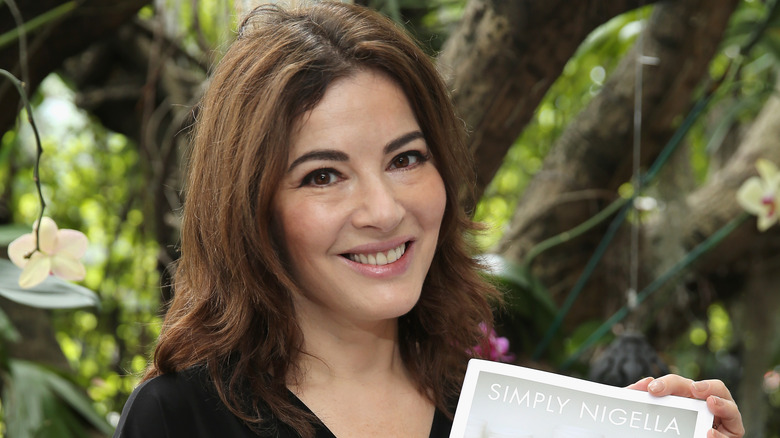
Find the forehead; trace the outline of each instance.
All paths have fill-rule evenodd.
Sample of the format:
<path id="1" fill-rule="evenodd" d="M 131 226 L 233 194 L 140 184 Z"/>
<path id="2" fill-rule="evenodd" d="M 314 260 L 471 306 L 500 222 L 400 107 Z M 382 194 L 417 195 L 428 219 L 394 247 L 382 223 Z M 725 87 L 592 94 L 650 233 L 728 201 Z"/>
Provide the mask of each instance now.
<path id="1" fill-rule="evenodd" d="M 337 80 L 332 83 L 316 106 L 302 115 L 296 124 L 291 136 L 290 157 L 297 155 L 311 149 L 340 146 L 349 146 L 353 143 L 362 143 L 366 145 L 376 142 L 386 141 L 401 133 L 420 129 L 415 115 L 405 94 L 399 85 L 386 74 L 372 70 L 360 70 L 354 74 Z"/>

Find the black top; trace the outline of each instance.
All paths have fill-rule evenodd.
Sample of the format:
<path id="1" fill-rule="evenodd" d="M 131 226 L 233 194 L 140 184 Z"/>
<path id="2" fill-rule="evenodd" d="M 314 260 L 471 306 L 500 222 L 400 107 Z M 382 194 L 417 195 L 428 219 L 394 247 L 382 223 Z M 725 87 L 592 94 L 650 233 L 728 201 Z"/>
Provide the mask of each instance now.
<path id="1" fill-rule="evenodd" d="M 182 372 L 162 375 L 146 381 L 134 390 L 124 408 L 113 438 L 203 438 L 220 437 L 243 438 L 294 438 L 298 436 L 293 429 L 280 421 L 270 419 L 267 432 L 260 435 L 255 433 L 223 404 L 208 376 L 208 372 L 201 368 L 194 368 Z M 437 409 L 434 416 L 429 438 L 448 438 L 453 422 Z M 335 438 L 334 434 L 320 422 L 313 424 L 316 432 L 316 438 Z M 307 412 L 312 411 L 290 391 L 291 401 Z"/>

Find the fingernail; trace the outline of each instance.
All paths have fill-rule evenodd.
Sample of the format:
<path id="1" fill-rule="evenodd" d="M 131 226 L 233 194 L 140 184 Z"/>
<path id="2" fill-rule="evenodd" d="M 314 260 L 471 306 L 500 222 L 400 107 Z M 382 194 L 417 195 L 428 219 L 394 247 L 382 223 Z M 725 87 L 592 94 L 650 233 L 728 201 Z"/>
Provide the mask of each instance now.
<path id="1" fill-rule="evenodd" d="M 712 398 L 713 402 L 716 406 L 720 406 L 724 403 L 723 399 L 717 396 L 712 395 L 712 396 L 709 397 Z"/>
<path id="2" fill-rule="evenodd" d="M 696 391 L 702 392 L 707 390 L 711 387 L 710 386 L 708 382 L 696 382 L 692 385 Z"/>
<path id="3" fill-rule="evenodd" d="M 652 392 L 660 392 L 664 390 L 665 386 L 664 382 L 661 380 L 655 380 L 649 384 L 648 389 Z"/>

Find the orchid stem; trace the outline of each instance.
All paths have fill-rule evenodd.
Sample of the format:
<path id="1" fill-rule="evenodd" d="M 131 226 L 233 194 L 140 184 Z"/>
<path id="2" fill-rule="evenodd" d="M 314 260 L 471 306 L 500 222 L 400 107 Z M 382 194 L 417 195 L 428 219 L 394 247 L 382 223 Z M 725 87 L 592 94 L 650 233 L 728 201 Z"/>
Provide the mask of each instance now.
<path id="1" fill-rule="evenodd" d="M 30 82 L 28 67 L 27 38 L 27 29 L 17 6 L 15 0 L 4 0 L 4 2 L 9 8 L 13 16 L 18 32 L 21 78 L 21 80 L 5 69 L 0 69 L 0 74 L 10 80 L 17 90 L 27 113 L 27 117 L 33 132 L 36 144 L 36 159 L 33 171 L 33 180 L 36 186 L 40 204 L 40 210 L 37 224 L 34 228 L 35 240 L 35 246 L 34 250 L 24 257 L 29 258 L 36 252 L 40 252 L 40 245 L 39 232 L 46 205 L 43 195 L 39 174 L 40 162 L 43 151 L 42 144 L 38 130 L 34 120 L 32 108 L 27 93 L 26 88 Z"/>
<path id="2" fill-rule="evenodd" d="M 34 228 L 35 235 L 35 249 L 30 255 L 36 251 L 40 251 L 39 240 L 39 235 L 40 225 L 43 217 L 46 204 L 43 196 L 39 173 L 40 162 L 43 151 L 41 140 L 37 127 L 34 120 L 32 109 L 25 88 L 25 84 L 5 69 L 0 69 L 0 75 L 4 76 L 11 81 L 16 88 L 23 102 L 27 114 L 27 118 L 29 122 L 33 132 L 36 144 L 36 159 L 33 171 L 33 179 L 36 186 L 40 204 L 40 211 L 37 223 L 39 224 Z"/>

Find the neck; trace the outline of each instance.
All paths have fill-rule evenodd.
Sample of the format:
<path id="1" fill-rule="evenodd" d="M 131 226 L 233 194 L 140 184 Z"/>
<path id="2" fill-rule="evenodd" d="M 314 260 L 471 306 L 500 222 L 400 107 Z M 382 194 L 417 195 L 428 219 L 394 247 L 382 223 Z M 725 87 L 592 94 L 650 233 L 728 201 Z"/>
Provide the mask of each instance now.
<path id="1" fill-rule="evenodd" d="M 374 382 L 378 379 L 389 380 L 393 378 L 407 378 L 406 371 L 401 359 L 398 337 L 398 319 L 358 324 L 352 323 L 334 324 L 332 319 L 327 325 L 321 321 L 301 315 L 299 319 L 304 341 L 303 352 L 298 361 L 298 368 L 301 373 L 293 386 L 308 386 L 320 384 Z"/>

